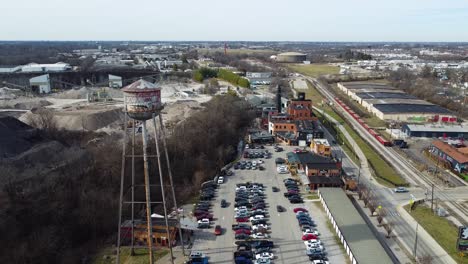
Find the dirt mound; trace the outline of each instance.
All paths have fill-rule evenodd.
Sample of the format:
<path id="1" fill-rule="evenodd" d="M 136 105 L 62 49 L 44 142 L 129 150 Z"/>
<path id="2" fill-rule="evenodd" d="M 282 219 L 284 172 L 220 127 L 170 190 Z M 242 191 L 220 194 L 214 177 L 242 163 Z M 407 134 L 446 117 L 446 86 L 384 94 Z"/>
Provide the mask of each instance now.
<path id="1" fill-rule="evenodd" d="M 65 110 L 54 111 L 54 117 L 58 128 L 69 130 L 79 130 L 94 131 L 108 126 L 116 122 L 123 122 L 124 113 L 120 107 L 94 107 L 90 106 L 84 107 L 78 106 L 80 107 L 69 108 Z M 34 118 L 38 111 L 29 111 L 20 117 L 20 120 L 27 123 Z"/>
<path id="2" fill-rule="evenodd" d="M 100 88 L 80 87 L 82 88 L 73 89 L 62 92 L 57 94 L 53 96 L 53 98 L 62 99 L 87 99 L 87 94 L 91 92 L 106 91 L 111 98 L 123 98 L 123 93 L 121 90 L 110 88 Z"/>
<path id="3" fill-rule="evenodd" d="M 87 97 L 88 92 L 92 91 L 89 88 L 85 87 L 80 87 L 82 88 L 68 90 L 57 94 L 53 96 L 54 98 L 61 99 L 86 99 Z"/>
<path id="4" fill-rule="evenodd" d="M 0 108 L 5 109 L 15 109 L 30 110 L 34 108 L 38 108 L 50 105 L 52 104 L 48 101 L 43 99 L 37 98 L 30 98 L 20 97 L 20 98 L 8 100 L 0 100 Z"/>
<path id="5" fill-rule="evenodd" d="M 10 157 L 15 156 L 31 148 L 33 145 L 42 140 L 37 129 L 35 129 L 28 125 L 13 117 L 8 116 L 6 117 L 0 117 L 0 158 L 6 158 Z"/>

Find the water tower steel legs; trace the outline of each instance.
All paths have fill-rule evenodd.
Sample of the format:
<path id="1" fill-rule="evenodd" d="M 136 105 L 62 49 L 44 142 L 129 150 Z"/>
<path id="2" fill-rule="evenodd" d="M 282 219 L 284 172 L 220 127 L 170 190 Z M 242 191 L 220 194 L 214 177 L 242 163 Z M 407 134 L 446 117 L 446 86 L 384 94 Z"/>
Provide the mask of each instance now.
<path id="1" fill-rule="evenodd" d="M 147 231 L 147 239 L 149 259 L 149 264 L 153 264 L 152 243 L 153 245 L 152 228 L 151 210 L 150 199 L 150 191 L 149 172 L 149 168 L 147 150 L 147 136 L 146 121 L 143 121 L 142 137 L 143 141 L 143 148 L 144 170 L 145 193 L 146 197 L 146 209 Z M 164 195 L 163 197 L 163 203 L 164 201 Z M 167 225 L 167 219 L 166 222 Z"/>
<path id="2" fill-rule="evenodd" d="M 152 120 L 154 125 L 154 136 L 156 148 L 158 162 L 158 166 L 160 181 L 162 200 L 163 200 L 164 216 L 165 220 L 167 237 L 169 245 L 171 257 L 171 263 L 173 264 L 174 263 L 174 259 L 172 247 L 172 241 L 169 230 L 168 216 L 167 211 L 165 194 L 163 177 L 161 163 L 161 157 L 159 147 L 159 140 L 157 128 L 156 123 L 156 119 L 155 121 L 156 116 L 153 114 Z"/>
<path id="3" fill-rule="evenodd" d="M 172 173 L 168 153 L 166 141 L 166 136 L 163 122 L 161 113 L 159 116 L 160 129 L 162 136 L 163 147 L 165 152 L 165 155 L 167 163 L 168 172 L 170 183 L 174 205 L 176 211 L 176 215 L 178 224 L 178 229 L 179 235 L 181 242 L 182 252 L 185 257 L 185 251 L 183 237 L 181 228 L 180 223 L 180 216 L 178 211 L 178 207 L 176 199 L 173 181 Z M 156 123 L 154 123 L 155 128 L 156 130 Z"/>
<path id="4" fill-rule="evenodd" d="M 122 164 L 121 177 L 120 188 L 119 205 L 118 224 L 117 251 L 117 255 L 116 264 L 120 264 L 120 255 L 121 233 L 122 212 L 123 200 L 124 179 L 125 171 L 125 164 L 126 150 L 127 132 L 126 134 L 127 126 L 127 116 L 125 113 L 124 118 L 124 137 L 122 155 Z"/>
<path id="5" fill-rule="evenodd" d="M 134 222 L 135 224 L 134 217 L 134 210 L 135 190 L 135 145 L 136 129 L 135 124 L 136 126 L 136 122 L 133 118 L 132 121 L 132 146 L 131 167 L 131 179 L 132 183 L 131 184 L 131 248 L 130 255 L 133 256 L 135 255 L 134 246 Z"/>

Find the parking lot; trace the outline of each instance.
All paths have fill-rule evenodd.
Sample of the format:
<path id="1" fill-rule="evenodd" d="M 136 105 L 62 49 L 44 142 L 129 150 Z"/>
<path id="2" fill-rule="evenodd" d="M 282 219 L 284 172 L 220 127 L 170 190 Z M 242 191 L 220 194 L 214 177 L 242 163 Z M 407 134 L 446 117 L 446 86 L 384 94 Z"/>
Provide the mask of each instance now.
<path id="1" fill-rule="evenodd" d="M 288 264 L 311 262 L 306 254 L 306 247 L 301 239 L 302 233 L 292 209 L 302 207 L 308 209 L 317 229 L 321 233 L 320 238 L 326 251 L 330 263 L 345 263 L 345 256 L 335 241 L 333 234 L 327 229 L 325 213 L 319 207 L 319 203 L 310 202 L 291 204 L 282 194 L 287 191 L 282 180 L 292 176 L 288 174 L 278 174 L 276 169 L 275 160 L 278 157 L 286 158 L 286 151 L 292 151 L 293 147 L 283 146 L 284 152 L 275 152 L 272 146 L 264 146 L 272 155 L 267 159 L 262 158 L 265 170 L 233 170 L 233 175 L 225 177 L 225 182 L 219 186 L 216 197 L 212 201 L 212 211 L 214 219 L 210 229 L 200 229 L 195 231 L 192 251 L 201 251 L 209 257 L 209 263 L 234 263 L 233 253 L 237 250 L 235 236 L 231 225 L 236 224 L 234 206 L 236 183 L 257 182 L 263 184 L 266 199 L 268 215 L 268 224 L 270 228 L 270 240 L 274 242 L 275 247 L 272 253 L 276 256 L 272 262 Z M 220 225 L 223 229 L 221 235 L 215 236 L 214 231 L 214 225 Z M 220 202 L 224 198 L 228 203 L 227 208 L 221 208 Z M 277 204 L 286 208 L 286 212 L 277 212 Z M 271 191 L 273 186 L 277 187 L 281 190 L 277 192 Z"/>

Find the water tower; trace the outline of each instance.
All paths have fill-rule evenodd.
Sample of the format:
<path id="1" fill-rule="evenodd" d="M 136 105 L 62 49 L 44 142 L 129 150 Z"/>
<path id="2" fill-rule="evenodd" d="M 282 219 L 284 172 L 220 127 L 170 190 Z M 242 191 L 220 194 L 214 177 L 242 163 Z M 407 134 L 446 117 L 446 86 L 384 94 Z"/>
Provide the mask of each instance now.
<path id="1" fill-rule="evenodd" d="M 146 240 L 149 256 L 149 263 L 154 263 L 153 258 L 153 236 L 152 205 L 162 205 L 168 243 L 170 249 L 172 264 L 173 262 L 173 254 L 172 249 L 173 245 L 172 236 L 169 229 L 168 214 L 166 204 L 165 186 L 171 188 L 173 203 L 177 211 L 177 206 L 173 184 L 172 176 L 166 143 L 165 134 L 161 113 L 164 106 L 161 101 L 161 88 L 157 85 L 141 79 L 121 89 L 124 93 L 124 137 L 122 157 L 121 183 L 119 205 L 118 235 L 117 244 L 117 264 L 120 264 L 120 256 L 123 238 L 130 238 L 130 248 L 132 255 L 135 247 L 135 229 L 136 225 L 135 216 L 135 207 L 144 203 L 146 211 Z M 163 146 L 167 165 L 167 175 L 169 179 L 169 184 L 164 185 L 164 179 L 161 164 L 161 157 L 159 145 L 159 138 L 163 142 Z M 156 153 L 152 154 L 148 153 L 148 141 L 150 141 L 147 128 L 147 121 L 151 122 L 154 126 L 154 138 Z M 136 128 L 141 122 L 141 129 L 143 148 L 142 155 L 135 154 Z M 136 171 L 135 158 L 143 158 L 143 172 L 144 184 L 137 184 L 135 177 L 139 172 Z M 160 201 L 151 201 L 151 188 L 160 186 L 161 197 Z M 144 187 L 145 198 L 144 201 L 135 201 L 135 195 L 137 187 Z M 126 164 L 130 159 L 131 165 L 131 183 L 125 182 L 125 175 L 129 172 L 126 169 Z M 182 244 L 182 250 L 184 250 L 182 234 L 180 227 L 180 222 L 179 215 L 177 212 L 177 228 L 179 232 L 179 237 Z M 131 214 L 130 219 L 123 217 L 123 206 L 131 206 L 130 210 Z M 158 171 L 150 171 L 151 164 L 157 164 Z M 127 143 L 130 143 L 131 151 L 127 150 Z M 159 116 L 159 127 L 156 120 Z M 131 142 L 129 142 L 129 134 L 131 134 Z M 121 224 L 124 219 L 126 224 Z M 158 173 L 160 177 L 155 177 Z"/>

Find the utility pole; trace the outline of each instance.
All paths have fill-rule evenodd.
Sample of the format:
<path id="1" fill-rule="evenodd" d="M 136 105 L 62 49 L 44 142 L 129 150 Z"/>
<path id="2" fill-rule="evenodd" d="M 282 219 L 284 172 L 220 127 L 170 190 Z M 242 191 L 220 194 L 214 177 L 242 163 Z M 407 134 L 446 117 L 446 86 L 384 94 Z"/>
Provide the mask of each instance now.
<path id="1" fill-rule="evenodd" d="M 431 187 L 432 185 L 431 198 L 431 212 L 434 212 L 433 209 L 434 193 L 434 184 L 432 183 Z"/>
<path id="2" fill-rule="evenodd" d="M 417 223 L 416 228 L 415 240 L 414 245 L 414 250 L 413 254 L 415 259 L 417 259 L 417 251 L 418 235 L 418 229 L 419 223 Z"/>

